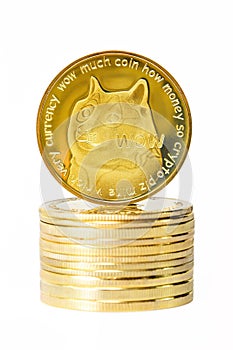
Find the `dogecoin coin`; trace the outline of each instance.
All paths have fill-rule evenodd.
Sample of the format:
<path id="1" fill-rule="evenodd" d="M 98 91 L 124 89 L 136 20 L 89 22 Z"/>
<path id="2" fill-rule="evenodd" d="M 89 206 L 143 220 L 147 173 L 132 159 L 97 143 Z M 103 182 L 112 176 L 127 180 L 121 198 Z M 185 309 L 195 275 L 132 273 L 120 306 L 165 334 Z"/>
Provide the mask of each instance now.
<path id="1" fill-rule="evenodd" d="M 186 241 L 163 245 L 161 244 L 149 246 L 123 246 L 107 248 L 100 248 L 90 247 L 74 244 L 65 244 L 55 243 L 50 241 L 46 241 L 41 238 L 40 241 L 40 247 L 44 250 L 56 253 L 65 254 L 77 255 L 82 256 L 106 256 L 115 257 L 119 256 L 122 257 L 129 256 L 127 257 L 134 256 L 163 254 L 167 253 L 181 251 L 193 247 L 193 238 L 186 240 Z"/>
<path id="2" fill-rule="evenodd" d="M 147 220 L 166 219 L 174 219 L 180 217 L 185 217 L 192 213 L 193 209 L 191 204 L 187 201 L 172 199 L 157 197 L 151 197 L 143 202 L 137 203 L 133 203 L 126 205 L 123 204 L 119 205 L 102 205 L 97 206 L 86 202 L 78 198 L 68 198 L 56 200 L 44 203 L 40 208 L 40 217 L 44 218 L 44 220 L 53 218 L 55 220 L 68 220 L 71 222 L 108 222 L 131 222 Z"/>
<path id="3" fill-rule="evenodd" d="M 156 238 L 140 238 L 134 241 L 125 239 L 123 240 L 115 238 L 110 239 L 104 238 L 106 239 L 101 239 L 101 237 L 97 239 L 89 239 L 88 237 L 85 239 L 81 239 L 78 243 L 84 246 L 89 245 L 93 247 L 96 246 L 115 246 L 119 245 L 142 246 L 148 246 L 162 244 L 169 244 L 183 241 L 188 239 L 193 238 L 195 232 L 191 231 L 186 233 L 174 236 L 168 236 Z M 75 244 L 78 242 L 70 237 L 62 236 L 64 237 L 49 235 L 45 233 L 41 232 L 40 237 L 44 240 L 50 242 L 65 244 Z"/>
<path id="4" fill-rule="evenodd" d="M 193 291 L 187 293 L 167 298 L 164 298 L 147 301 L 127 302 L 119 303 L 121 302 L 103 302 L 89 301 L 70 299 L 66 299 L 62 298 L 54 297 L 41 293 L 41 301 L 49 305 L 58 307 L 83 311 L 88 311 L 111 312 L 128 312 L 137 311 L 156 310 L 160 309 L 176 307 L 190 303 L 193 299 Z"/>
<path id="5" fill-rule="evenodd" d="M 174 223 L 172 220 L 171 224 L 164 224 L 157 226 L 149 226 L 141 227 L 137 224 L 133 227 L 130 228 L 124 227 L 108 229 L 110 228 L 95 228 L 91 226 L 81 227 L 65 225 L 54 225 L 41 222 L 40 223 L 41 232 L 45 234 L 57 237 L 65 237 L 79 240 L 86 239 L 113 239 L 128 240 L 144 238 L 156 238 L 168 236 L 174 236 L 186 233 L 194 229 L 194 220 L 190 219 L 189 221 Z"/>
<path id="6" fill-rule="evenodd" d="M 173 297 L 177 295 L 184 294 L 192 291 L 193 287 L 193 281 L 186 281 L 178 284 L 148 288 L 122 289 L 113 289 L 87 288 L 83 288 L 71 286 L 60 286 L 48 283 L 41 281 L 41 292 L 49 296 L 58 297 L 66 299 L 97 300 L 101 301 L 102 299 L 106 302 L 113 301 L 121 302 L 126 301 L 128 302 L 133 301 L 139 301 L 156 299 Z"/>
<path id="7" fill-rule="evenodd" d="M 111 280 L 105 279 L 97 277 L 85 276 L 80 276 L 59 274 L 43 270 L 41 270 L 41 280 L 45 281 L 49 283 L 61 285 L 71 285 L 81 287 L 88 287 L 111 288 L 126 288 L 149 287 L 158 286 L 172 284 L 182 282 L 189 280 L 193 278 L 193 269 L 191 268 L 190 270 L 183 272 L 171 275 L 172 276 L 158 277 L 154 276 L 150 277 L 132 278 L 122 278 Z"/>
<path id="8" fill-rule="evenodd" d="M 115 263 L 113 262 L 94 262 L 96 261 L 90 262 L 75 262 L 55 259 L 51 258 L 41 255 L 41 263 L 51 266 L 59 268 L 79 270 L 91 272 L 92 271 L 111 271 L 114 273 L 119 270 L 123 272 L 126 271 L 133 271 L 131 272 L 137 271 L 151 269 L 167 268 L 178 267 L 188 263 L 193 262 L 194 257 L 193 253 L 183 258 L 178 258 L 175 260 L 167 260 L 152 262 L 128 262 L 124 263 L 120 262 Z"/>
<path id="9" fill-rule="evenodd" d="M 99 277 L 104 279 L 127 278 L 137 278 L 149 276 L 169 276 L 178 273 L 187 271 L 193 268 L 193 261 L 186 264 L 180 266 L 172 267 L 167 267 L 154 269 L 150 269 L 129 271 L 130 270 L 122 271 L 119 267 L 118 270 L 116 264 L 115 269 L 111 270 L 112 269 L 106 270 L 93 270 L 89 271 L 85 270 L 78 270 L 65 268 L 55 267 L 41 262 L 41 269 L 51 272 L 61 274 L 69 275 L 86 276 Z"/>
<path id="10" fill-rule="evenodd" d="M 75 262 L 101 263 L 124 263 L 155 262 L 161 261 L 174 260 L 187 257 L 194 254 L 193 253 L 194 250 L 192 246 L 191 248 L 171 253 L 147 255 L 143 256 L 144 255 L 136 256 L 115 256 L 117 257 L 109 256 L 91 256 L 83 255 L 83 256 L 67 254 L 56 253 L 42 249 L 40 249 L 40 253 L 41 257 L 45 257 L 55 259 L 62 261 Z"/>
<path id="11" fill-rule="evenodd" d="M 44 160 L 48 168 L 57 180 L 68 190 L 78 196 L 94 202 L 104 202 L 121 203 L 141 200 L 161 190 L 178 172 L 186 156 L 191 137 L 191 120 L 189 106 L 182 90 L 174 78 L 163 68 L 152 60 L 136 54 L 117 51 L 107 51 L 93 54 L 79 59 L 67 67 L 55 77 L 47 89 L 43 97 L 38 111 L 37 128 L 37 134 L 39 147 Z"/>

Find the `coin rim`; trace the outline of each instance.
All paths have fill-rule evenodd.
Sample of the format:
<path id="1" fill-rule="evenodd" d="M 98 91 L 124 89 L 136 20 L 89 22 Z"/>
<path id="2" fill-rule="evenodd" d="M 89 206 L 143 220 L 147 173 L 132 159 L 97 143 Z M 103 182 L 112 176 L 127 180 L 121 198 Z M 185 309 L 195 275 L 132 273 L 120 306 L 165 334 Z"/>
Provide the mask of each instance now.
<path id="1" fill-rule="evenodd" d="M 79 270 L 86 271 L 94 271 L 98 270 L 105 271 L 110 269 L 114 272 L 115 270 L 128 271 L 136 271 L 152 269 L 158 269 L 174 267 L 178 267 L 194 261 L 194 254 L 190 254 L 185 257 L 181 257 L 173 260 L 165 260 L 154 262 L 118 262 L 114 263 L 114 262 L 110 263 L 106 262 L 100 263 L 102 262 L 75 262 L 55 259 L 44 256 L 40 256 L 40 262 L 52 266 L 60 268 L 71 269 L 79 271 Z"/>
<path id="2" fill-rule="evenodd" d="M 72 299 L 66 299 L 51 297 L 41 292 L 41 301 L 46 304 L 52 306 L 62 308 L 84 311 L 107 312 L 130 312 L 165 309 L 172 308 L 185 305 L 193 301 L 193 290 L 189 293 L 175 297 L 168 300 L 167 298 L 143 301 L 134 302 L 116 303 L 104 303 L 93 301 L 79 301 Z"/>
<path id="3" fill-rule="evenodd" d="M 195 232 L 195 220 L 190 220 L 190 221 L 168 225 L 142 227 L 138 227 L 134 228 L 133 227 L 124 229 L 98 228 L 96 229 L 90 228 L 96 232 L 94 235 L 90 235 L 87 237 L 96 239 L 98 238 L 107 239 L 116 237 L 120 240 L 127 240 L 131 239 L 135 240 L 135 231 L 138 235 L 136 239 L 154 238 L 165 237 L 169 236 L 169 237 L 187 233 L 188 232 L 193 231 Z M 87 239 L 86 235 L 78 233 L 79 234 L 73 234 L 65 235 L 62 228 L 66 227 L 66 229 L 73 229 L 82 232 L 82 227 L 64 226 L 60 226 L 47 223 L 40 221 L 40 231 L 49 235 L 57 237 L 67 237 L 72 238 L 76 240 L 81 239 Z M 167 231 L 169 227 L 171 230 Z"/>
<path id="4" fill-rule="evenodd" d="M 171 276 L 175 274 L 184 272 L 189 270 L 194 267 L 194 260 L 178 266 L 172 267 L 166 267 L 151 269 L 129 270 L 125 270 L 117 269 L 117 265 L 115 266 L 115 270 L 99 270 L 101 269 L 91 270 L 71 269 L 63 267 L 58 267 L 47 264 L 41 261 L 40 266 L 41 269 L 50 272 L 58 274 L 63 274 L 69 276 L 80 276 L 95 277 L 103 279 L 110 279 L 133 278 L 150 277 L 148 276 L 155 277 L 164 277 Z"/>
<path id="5" fill-rule="evenodd" d="M 188 270 L 184 272 L 174 274 L 171 276 L 155 277 L 157 276 L 147 277 L 143 277 L 111 279 L 105 279 L 100 277 L 82 276 L 78 276 L 54 273 L 46 270 L 40 269 L 40 279 L 44 281 L 52 284 L 61 285 L 67 285 L 80 287 L 85 288 L 85 287 L 96 288 L 119 288 L 123 289 L 125 288 L 130 289 L 152 287 L 159 286 L 163 286 L 183 282 L 189 280 L 193 278 L 194 269 L 193 267 Z"/>
<path id="6" fill-rule="evenodd" d="M 192 238 L 194 237 L 194 229 L 181 234 L 173 236 L 166 236 L 160 237 L 146 238 L 130 239 L 123 239 L 125 240 L 114 238 L 104 238 L 100 240 L 98 238 L 76 239 L 71 237 L 65 236 L 56 236 L 47 234 L 42 231 L 40 233 L 40 237 L 44 240 L 50 242 L 62 244 L 64 245 L 69 244 L 73 245 L 76 244 L 80 244 L 88 247 L 100 247 L 100 250 L 103 246 L 105 247 L 108 245 L 109 248 L 116 246 L 128 246 L 132 247 L 139 246 L 151 246 L 160 244 L 164 245 L 165 244 L 171 244 Z"/>
<path id="7" fill-rule="evenodd" d="M 160 299 L 169 298 L 184 294 L 193 291 L 193 279 L 189 279 L 191 280 L 184 281 L 177 284 L 172 284 L 161 286 L 127 289 L 129 288 L 118 288 L 114 289 L 81 287 L 76 286 L 64 285 L 58 285 L 41 280 L 41 284 L 40 285 L 42 293 L 50 296 L 65 299 L 96 301 L 109 302 L 113 301 L 122 302 L 141 301 L 155 299 Z"/>
<path id="8" fill-rule="evenodd" d="M 192 247 L 187 249 L 180 251 L 169 253 L 165 253 L 152 255 L 128 256 L 115 256 L 117 257 L 109 256 L 83 256 L 64 254 L 51 252 L 40 248 L 40 256 L 44 256 L 61 261 L 73 262 L 96 263 L 102 262 L 100 263 L 124 263 L 122 264 L 129 263 L 141 263 L 154 262 L 161 261 L 176 260 L 180 258 L 184 258 L 194 254 L 194 247 Z"/>
<path id="9" fill-rule="evenodd" d="M 138 256 L 155 255 L 160 254 L 173 253 L 178 251 L 182 251 L 193 247 L 194 243 L 194 239 L 193 237 L 186 240 L 169 244 L 157 244 L 149 246 L 133 246 L 125 245 L 117 247 L 108 247 L 104 248 L 94 247 L 90 247 L 74 244 L 73 245 L 69 244 L 63 245 L 62 243 L 58 243 L 44 240 L 43 238 L 40 238 L 40 248 L 45 251 L 48 251 L 53 253 L 64 254 L 75 256 L 93 256 L 91 257 L 100 256 L 110 257 Z"/>
<path id="10" fill-rule="evenodd" d="M 48 201 L 42 204 L 39 209 L 39 215 L 46 218 L 51 219 L 58 220 L 83 221 L 83 222 L 90 221 L 130 221 L 132 220 L 139 221 L 151 219 L 161 219 L 166 218 L 171 219 L 188 216 L 189 214 L 193 213 L 193 206 L 190 202 L 183 200 L 178 200 L 174 198 L 155 197 L 151 196 L 149 200 L 151 201 L 156 200 L 164 200 L 172 202 L 173 208 L 164 208 L 152 210 L 143 209 L 140 213 L 136 214 L 132 213 L 127 214 L 125 213 L 102 213 L 100 212 L 96 213 L 88 212 L 88 210 L 78 211 L 73 211 L 71 207 L 67 209 L 64 209 L 58 206 L 64 204 L 70 205 L 75 201 L 80 201 L 80 199 L 76 197 L 58 199 L 56 200 Z M 174 207 L 174 205 L 177 205 L 177 201 L 182 204 L 182 208 Z"/>

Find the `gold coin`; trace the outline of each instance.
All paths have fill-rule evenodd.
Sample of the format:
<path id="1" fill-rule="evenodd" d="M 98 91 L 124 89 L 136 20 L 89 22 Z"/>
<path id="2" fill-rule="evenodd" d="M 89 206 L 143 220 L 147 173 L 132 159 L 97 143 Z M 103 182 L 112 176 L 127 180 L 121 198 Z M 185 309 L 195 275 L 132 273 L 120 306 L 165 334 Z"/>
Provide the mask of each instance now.
<path id="1" fill-rule="evenodd" d="M 101 237 L 98 239 L 82 239 L 78 242 L 82 245 L 99 246 L 103 245 L 106 246 L 118 245 L 137 246 L 146 246 L 162 244 L 169 244 L 183 241 L 194 237 L 194 231 L 191 231 L 184 234 L 168 237 L 170 236 L 155 238 L 148 238 L 142 239 L 144 238 L 137 239 L 133 241 L 132 240 L 121 240 L 116 238 L 114 239 L 101 239 Z M 65 244 L 77 244 L 77 240 L 73 239 L 72 237 L 68 237 L 64 236 L 62 237 L 50 235 L 41 232 L 40 237 L 44 240 L 51 242 Z"/>
<path id="2" fill-rule="evenodd" d="M 40 241 L 40 247 L 44 250 L 57 253 L 76 255 L 83 256 L 112 256 L 110 257 L 119 256 L 129 256 L 150 255 L 167 253 L 181 251 L 193 247 L 193 238 L 189 239 L 185 241 L 171 244 L 167 244 L 163 245 L 161 244 L 150 246 L 122 246 L 111 248 L 101 248 L 89 247 L 76 244 L 63 244 L 46 241 L 41 238 Z"/>
<path id="3" fill-rule="evenodd" d="M 122 289 L 113 289 L 105 290 L 107 289 L 84 288 L 77 287 L 71 286 L 66 286 L 56 285 L 48 283 L 41 281 L 41 291 L 42 293 L 53 297 L 57 297 L 66 299 L 85 300 L 89 300 L 109 302 L 114 301 L 120 302 L 124 302 L 150 300 L 172 297 L 190 292 L 193 290 L 193 281 L 189 281 L 174 285 L 163 286 L 148 288 Z"/>
<path id="4" fill-rule="evenodd" d="M 111 270 L 112 272 L 121 270 L 122 271 L 131 271 L 133 272 L 142 270 L 163 268 L 178 267 L 188 263 L 193 262 L 194 257 L 193 253 L 183 258 L 178 258 L 175 260 L 168 260 L 152 262 L 140 262 L 132 263 L 128 262 L 124 263 L 120 262 L 95 262 L 96 261 L 90 262 L 75 262 L 55 259 L 51 258 L 41 255 L 41 263 L 44 264 L 60 268 L 87 271 L 94 271 L 98 270 L 103 271 L 107 270 L 107 271 Z"/>
<path id="5" fill-rule="evenodd" d="M 137 278 L 149 276 L 155 276 L 153 277 L 164 276 L 169 276 L 178 273 L 187 271 L 193 268 L 193 261 L 186 264 L 180 266 L 172 267 L 164 267 L 164 268 L 130 271 L 129 270 L 123 271 L 116 266 L 114 271 L 109 268 L 109 270 L 94 270 L 89 271 L 85 270 L 78 270 L 65 268 L 55 267 L 41 262 L 41 269 L 51 272 L 61 274 L 68 275 L 87 276 L 98 277 L 104 279 L 127 278 Z"/>
<path id="6" fill-rule="evenodd" d="M 68 190 L 78 196 L 94 202 L 111 202 L 118 203 L 141 200 L 161 190 L 175 175 L 181 166 L 186 156 L 191 137 L 191 118 L 188 103 L 180 87 L 173 77 L 163 68 L 152 60 L 133 53 L 114 51 L 96 53 L 82 58 L 71 64 L 58 74 L 49 86 L 44 95 L 39 108 L 37 123 L 37 134 L 40 151 L 47 166 L 56 179 Z"/>
<path id="7" fill-rule="evenodd" d="M 56 253 L 45 250 L 41 248 L 40 253 L 41 257 L 46 257 L 56 259 L 62 261 L 74 262 L 103 263 L 107 262 L 108 263 L 129 263 L 150 262 L 154 262 L 172 260 L 183 258 L 189 256 L 193 254 L 193 246 L 191 248 L 176 252 L 165 254 L 160 254 L 140 256 L 120 256 L 116 257 L 110 256 L 88 256 L 84 255 L 82 256 L 66 254 Z"/>
<path id="8" fill-rule="evenodd" d="M 194 215 L 192 213 L 182 217 L 168 219 L 150 220 L 144 220 L 132 222 L 124 222 L 104 221 L 102 222 L 94 221 L 86 223 L 67 220 L 68 219 L 58 219 L 43 217 L 41 215 L 40 219 L 42 222 L 56 226 L 73 227 L 84 228 L 94 228 L 95 230 L 99 228 L 102 229 L 127 229 L 127 228 L 131 229 L 135 229 L 135 227 L 140 228 L 140 227 L 145 228 L 149 228 L 162 226 L 167 225 L 176 225 L 194 220 Z"/>
<path id="9" fill-rule="evenodd" d="M 162 219 L 176 219 L 185 217 L 192 213 L 193 209 L 191 204 L 185 201 L 159 197 L 151 197 L 144 202 L 125 205 L 124 204 L 118 205 L 110 205 L 94 206 L 77 198 L 68 198 L 51 201 L 43 204 L 39 210 L 41 218 L 46 222 L 46 218 L 57 220 L 68 220 L 72 223 L 73 221 L 78 222 L 111 222 L 117 223 L 128 222 L 151 220 L 155 221 Z"/>
<path id="10" fill-rule="evenodd" d="M 112 229 L 106 228 L 102 229 L 91 227 L 60 226 L 48 224 L 40 221 L 40 228 L 42 233 L 46 234 L 59 237 L 65 237 L 76 239 L 84 239 L 111 238 L 115 239 L 116 237 L 122 240 L 126 239 L 127 240 L 131 239 L 163 237 L 166 236 L 174 236 L 186 233 L 194 229 L 194 219 L 186 222 L 182 223 L 168 225 L 164 225 L 153 227 L 138 227 L 138 225 L 132 228 L 116 228 Z"/>
<path id="11" fill-rule="evenodd" d="M 193 268 L 185 272 L 175 274 L 171 276 L 160 277 L 156 277 L 152 276 L 147 278 L 146 277 L 138 278 L 133 278 L 111 279 L 109 280 L 98 277 L 86 276 L 79 276 L 60 274 L 55 273 L 47 271 L 41 269 L 41 280 L 50 283 L 61 285 L 72 285 L 82 287 L 108 288 L 125 288 L 148 287 L 166 285 L 187 281 L 193 278 Z"/>
<path id="12" fill-rule="evenodd" d="M 41 292 L 41 301 L 49 305 L 58 307 L 83 311 L 88 311 L 111 312 L 127 312 L 138 311 L 155 310 L 175 307 L 183 305 L 190 303 L 193 299 L 193 292 L 188 293 L 168 298 L 164 298 L 147 301 L 129 302 L 122 303 L 116 302 L 104 302 L 88 301 L 69 299 L 60 298 L 56 297 L 52 297 Z"/>

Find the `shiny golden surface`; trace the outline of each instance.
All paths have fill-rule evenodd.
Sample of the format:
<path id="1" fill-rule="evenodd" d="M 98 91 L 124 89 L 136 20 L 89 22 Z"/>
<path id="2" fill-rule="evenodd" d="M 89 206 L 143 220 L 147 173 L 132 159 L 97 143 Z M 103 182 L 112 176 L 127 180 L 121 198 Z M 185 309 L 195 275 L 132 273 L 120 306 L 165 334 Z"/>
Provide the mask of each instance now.
<path id="1" fill-rule="evenodd" d="M 51 258 L 41 255 L 41 264 L 47 265 L 51 267 L 55 267 L 65 269 L 71 269 L 79 271 L 86 271 L 89 273 L 94 273 L 97 271 L 103 272 L 103 274 L 110 271 L 114 274 L 119 272 L 123 274 L 126 271 L 132 272 L 136 272 L 141 270 L 166 269 L 177 267 L 181 267 L 186 264 L 191 262 L 192 264 L 194 258 L 194 254 L 190 254 L 182 258 L 178 258 L 174 260 L 167 260 L 151 262 L 127 262 L 123 263 L 118 261 L 117 263 L 113 262 L 109 262 L 104 259 L 105 261 L 101 262 L 97 261 L 89 262 L 75 262 L 55 259 Z"/>
<path id="2" fill-rule="evenodd" d="M 134 227 L 134 221 L 140 222 L 145 220 L 148 222 L 158 220 L 158 225 L 161 219 L 169 219 L 184 218 L 192 214 L 193 209 L 191 204 L 186 201 L 167 198 L 155 197 L 151 197 L 144 202 L 127 204 L 98 206 L 75 197 L 73 198 L 68 198 L 56 200 L 44 203 L 39 210 L 41 220 L 45 222 L 49 222 L 52 220 L 56 221 L 68 220 L 75 225 L 83 223 L 83 225 L 97 223 L 99 222 L 104 224 L 105 222 L 110 224 L 114 222 L 113 224 L 125 222 L 129 224 L 132 222 Z"/>
<path id="3" fill-rule="evenodd" d="M 191 231 L 186 233 L 178 235 L 152 238 L 140 238 L 136 240 L 128 239 L 121 240 L 117 238 L 117 236 L 113 239 L 106 239 L 102 240 L 97 238 L 95 239 L 83 239 L 78 242 L 82 245 L 100 246 L 102 242 L 104 246 L 109 245 L 107 246 L 114 245 L 112 246 L 119 245 L 137 246 L 148 246 L 162 244 L 169 244 L 183 241 L 188 239 L 193 238 L 194 233 L 195 232 Z M 50 242 L 66 244 L 76 244 L 77 240 L 70 237 L 55 236 L 46 234 L 41 231 L 40 236 L 43 240 Z"/>
<path id="4" fill-rule="evenodd" d="M 117 247 L 105 248 L 100 248 L 88 247 L 80 245 L 72 244 L 63 244 L 51 242 L 40 239 L 40 247 L 44 250 L 51 252 L 63 254 L 67 254 L 83 256 L 109 256 L 113 257 L 122 256 L 134 256 L 162 254 L 173 252 L 181 251 L 193 247 L 193 238 L 180 242 L 169 244 L 161 244 L 146 246 L 129 246 L 131 245 Z"/>
<path id="5" fill-rule="evenodd" d="M 142 270 L 122 270 L 117 266 L 115 266 L 115 270 L 110 268 L 106 270 L 97 269 L 93 271 L 81 270 L 56 267 L 41 262 L 41 269 L 47 271 L 60 274 L 83 276 L 99 277 L 103 279 L 136 278 L 144 277 L 149 276 L 170 276 L 174 274 L 187 271 L 193 268 L 193 261 L 179 266 L 172 267 L 156 268 L 157 269 L 150 268 Z"/>
<path id="6" fill-rule="evenodd" d="M 180 258 L 184 258 L 193 254 L 194 250 L 192 246 L 191 248 L 176 252 L 172 253 L 163 254 L 159 254 L 132 256 L 104 256 L 106 255 L 98 256 L 90 256 L 82 255 L 84 256 L 59 253 L 51 252 L 40 248 L 40 256 L 55 259 L 62 261 L 74 262 L 101 263 L 105 262 L 110 263 L 136 263 L 141 262 L 145 263 L 152 262 L 156 262 L 168 260 L 175 260 Z"/>
<path id="7" fill-rule="evenodd" d="M 122 226 L 121 228 L 111 228 L 113 229 L 105 228 L 100 229 L 92 227 L 76 227 L 67 225 L 63 226 L 54 225 L 40 222 L 41 233 L 55 237 L 68 238 L 76 240 L 80 240 L 80 243 L 90 240 L 107 239 L 129 240 L 131 241 L 134 239 L 143 239 L 167 237 L 173 237 L 181 235 L 194 230 L 194 221 L 193 219 L 186 222 L 176 223 L 171 223 L 171 225 L 166 225 L 147 227 L 139 227 L 138 223 L 133 227 L 130 228 Z"/>
<path id="8" fill-rule="evenodd" d="M 149 246 L 160 244 L 165 244 L 181 242 L 193 237 L 192 232 L 194 228 L 194 218 L 191 204 L 184 201 L 179 201 L 172 199 L 156 198 L 152 197 L 145 202 L 120 206 L 95 206 L 90 209 L 90 205 L 77 198 L 58 200 L 46 203 L 40 208 L 40 223 L 42 243 L 42 249 L 60 253 L 72 252 L 67 244 L 78 244 L 83 251 L 83 247 L 106 248 L 121 246 L 143 246 L 150 250 Z M 51 243 L 60 243 L 57 246 L 58 250 L 50 249 Z M 97 255 L 102 253 L 97 250 Z M 146 255 L 146 253 L 139 253 L 141 254 Z"/>
<path id="9" fill-rule="evenodd" d="M 110 230 L 115 229 L 135 229 L 135 227 L 140 228 L 152 228 L 160 226 L 172 226 L 193 221 L 194 217 L 192 213 L 185 216 L 177 217 L 178 218 L 164 219 L 138 220 L 137 222 L 127 221 L 116 222 L 112 221 L 90 221 L 87 223 L 80 222 L 69 220 L 69 225 L 67 219 L 56 219 L 52 218 L 50 219 L 46 217 L 41 216 L 41 221 L 52 225 L 65 227 L 68 225 L 68 227 L 72 227 L 72 226 L 81 228 L 85 230 L 87 227 L 89 231 L 89 229 L 94 228 L 94 231 L 99 228 L 101 229 L 104 228 L 105 230 L 109 228 Z"/>
<path id="10" fill-rule="evenodd" d="M 44 282 L 41 282 L 41 292 L 45 294 L 53 297 L 57 297 L 69 299 L 86 300 L 95 300 L 109 302 L 138 301 L 166 298 L 183 294 L 187 293 L 192 291 L 193 287 L 193 281 L 186 281 L 179 284 L 161 286 L 149 288 L 136 288 L 132 291 L 131 289 L 113 289 L 87 288 L 83 288 L 71 286 L 64 286 L 56 285 Z"/>
<path id="11" fill-rule="evenodd" d="M 55 273 L 43 270 L 41 270 L 41 280 L 45 281 L 49 283 L 61 285 L 72 285 L 82 287 L 90 287 L 113 288 L 126 288 L 149 287 L 165 285 L 177 283 L 182 282 L 189 280 L 193 278 L 193 269 L 191 268 L 190 270 L 183 272 L 174 274 L 170 276 L 153 276 L 147 277 L 127 278 L 111 279 L 99 278 L 101 277 L 86 276 L 68 275 Z"/>
<path id="12" fill-rule="evenodd" d="M 188 202 L 159 198 L 151 198 L 145 203 L 116 206 L 95 206 L 91 208 L 81 200 L 73 198 L 48 202 L 40 210 L 40 221 L 41 300 L 50 305 L 80 310 L 99 311 L 137 311 L 173 307 L 185 304 L 193 300 L 193 278 L 194 256 L 193 251 L 194 229 L 194 218 L 192 206 Z"/>
<path id="13" fill-rule="evenodd" d="M 137 311 L 156 310 L 160 309 L 176 307 L 190 303 L 193 299 L 193 291 L 187 293 L 176 296 L 171 297 L 152 300 L 147 301 L 121 302 L 112 302 L 90 301 L 81 300 L 58 298 L 60 297 L 54 297 L 41 293 L 41 301 L 50 305 L 62 308 L 84 311 L 114 312 L 128 312 Z"/>
<path id="14" fill-rule="evenodd" d="M 175 79 L 163 68 L 156 63 L 149 59 L 132 53 L 110 51 L 98 53 L 82 58 L 73 63 L 63 70 L 53 81 L 48 88 L 41 102 L 38 114 L 37 127 L 38 144 L 44 160 L 49 169 L 58 181 L 71 192 L 80 197 L 96 202 L 106 202 L 121 203 L 141 200 L 157 192 L 173 178 L 183 163 L 189 146 L 191 135 L 191 119 L 188 104 L 182 91 Z"/>

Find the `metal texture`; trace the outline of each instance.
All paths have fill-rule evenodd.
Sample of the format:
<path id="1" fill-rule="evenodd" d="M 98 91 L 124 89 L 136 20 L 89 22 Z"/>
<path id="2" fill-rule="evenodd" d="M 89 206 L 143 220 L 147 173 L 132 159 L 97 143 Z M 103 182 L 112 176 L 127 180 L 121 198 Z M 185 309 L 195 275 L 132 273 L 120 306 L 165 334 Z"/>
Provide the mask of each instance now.
<path id="1" fill-rule="evenodd" d="M 133 202 L 144 199 L 162 189 L 178 172 L 186 156 L 191 137 L 191 119 L 189 107 L 183 92 L 174 78 L 162 67 L 150 59 L 133 53 L 114 51 L 107 51 L 93 54 L 79 59 L 71 64 L 58 74 L 49 86 L 43 97 L 39 108 L 37 122 L 37 135 L 39 147 L 44 160 L 48 168 L 55 178 L 67 189 L 75 195 L 94 202 L 116 203 Z"/>
<path id="2" fill-rule="evenodd" d="M 52 306 L 69 309 L 84 311 L 114 312 L 128 312 L 137 311 L 156 310 L 160 309 L 176 307 L 190 303 L 193 299 L 193 291 L 188 293 L 168 298 L 164 298 L 146 301 L 142 301 L 126 302 L 122 303 L 118 302 L 108 302 L 89 301 L 69 299 L 65 299 L 51 296 L 41 293 L 41 301 Z"/>

